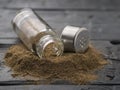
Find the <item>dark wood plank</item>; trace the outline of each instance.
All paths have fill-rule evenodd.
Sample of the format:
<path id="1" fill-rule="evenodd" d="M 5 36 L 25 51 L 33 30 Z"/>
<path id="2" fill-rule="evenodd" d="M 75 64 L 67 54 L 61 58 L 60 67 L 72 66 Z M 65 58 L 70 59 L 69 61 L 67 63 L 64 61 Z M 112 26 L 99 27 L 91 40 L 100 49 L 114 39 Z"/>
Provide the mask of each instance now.
<path id="1" fill-rule="evenodd" d="M 28 86 L 24 85 L 26 86 L 4 86 L 6 87 L 2 86 L 1 85 L 0 90 L 17 90 L 15 89 L 24 90 L 120 90 L 116 87 L 118 86 L 99 86 L 95 85 L 97 86 L 83 85 L 78 85 L 80 86 L 76 85 L 32 85 Z"/>
<path id="2" fill-rule="evenodd" d="M 115 89 L 115 90 L 119 90 L 120 88 L 120 86 L 116 86 Z"/>
<path id="3" fill-rule="evenodd" d="M 3 45 L 5 48 L 5 45 L 13 44 L 21 42 L 20 41 L 20 39 L 16 38 L 12 39 L 14 38 L 10 39 L 12 38 L 8 38 L 6 39 L 0 39 L 0 49 Z"/>
<path id="4" fill-rule="evenodd" d="M 5 7 L 7 3 L 9 3 L 10 0 L 0 0 L 0 8 L 4 8 Z"/>
<path id="5" fill-rule="evenodd" d="M 55 29 L 55 31 L 59 33 L 59 36 L 65 26 L 67 25 L 82 26 L 87 27 L 90 32 L 91 38 L 91 39 L 104 40 L 114 40 L 119 39 L 120 32 L 119 27 L 120 29 L 120 12 L 110 11 L 104 12 L 106 11 L 101 12 L 91 11 L 92 12 L 84 11 L 36 11 L 38 14 L 39 15 Z M 0 24 L 0 38 L 16 38 L 17 36 L 13 31 L 11 21 L 15 15 L 17 11 L 18 10 L 5 10 L 1 9 L 0 18 L 1 23 Z"/>
<path id="6" fill-rule="evenodd" d="M 78 85 L 80 86 L 76 85 L 78 86 L 72 85 L 28 85 L 30 86 L 25 85 L 23 86 L 1 86 L 0 89 L 3 90 L 17 90 L 15 89 L 23 90 L 27 90 L 25 89 L 30 90 L 34 90 L 32 89 L 39 90 L 62 90 L 60 89 L 65 90 L 119 90 L 120 88 L 120 86 L 115 85 L 109 86 L 103 86 L 105 85 L 101 86 L 99 86 L 95 85 L 97 86 L 83 85 Z"/>
<path id="7" fill-rule="evenodd" d="M 120 8 L 119 3 L 120 5 L 120 1 L 118 0 L 98 0 L 100 1 L 96 0 L 33 0 L 35 1 L 29 0 L 7 0 L 9 1 L 5 3 L 7 4 L 3 7 L 6 8 L 10 8 L 14 9 L 18 8 L 17 9 L 25 7 L 31 7 L 37 9 L 46 9 L 50 10 L 48 9 L 59 10 L 75 10 L 73 9 L 80 10 L 119 10 Z M 3 1 L 5 0 L 1 0 Z"/>

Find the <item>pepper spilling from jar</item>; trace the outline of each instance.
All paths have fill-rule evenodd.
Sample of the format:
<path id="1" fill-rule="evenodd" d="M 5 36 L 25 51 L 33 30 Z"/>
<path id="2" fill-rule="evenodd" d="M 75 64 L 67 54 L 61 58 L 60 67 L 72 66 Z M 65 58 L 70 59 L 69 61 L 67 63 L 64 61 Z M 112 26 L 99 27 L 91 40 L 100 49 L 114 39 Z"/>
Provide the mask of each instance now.
<path id="1" fill-rule="evenodd" d="M 45 58 L 51 56 L 58 56 L 62 55 L 63 51 L 66 51 L 80 53 L 84 53 L 87 49 L 89 46 L 89 33 L 87 29 L 82 27 L 68 26 L 66 26 L 63 30 L 62 35 L 61 33 L 61 38 L 59 38 L 52 28 L 39 16 L 33 12 L 33 10 L 29 8 L 25 8 L 27 9 L 22 9 L 15 17 L 12 21 L 13 26 L 14 30 L 27 48 L 38 55 L 41 58 Z"/>
<path id="2" fill-rule="evenodd" d="M 64 46 L 61 40 L 49 25 L 40 17 L 34 13 L 32 9 L 28 8 L 24 9 L 22 9 L 15 17 L 12 21 L 13 26 L 14 30 L 17 34 L 18 36 L 27 48 L 38 55 L 41 58 L 43 58 L 51 56 L 58 56 L 62 55 L 62 54 L 64 50 Z"/>

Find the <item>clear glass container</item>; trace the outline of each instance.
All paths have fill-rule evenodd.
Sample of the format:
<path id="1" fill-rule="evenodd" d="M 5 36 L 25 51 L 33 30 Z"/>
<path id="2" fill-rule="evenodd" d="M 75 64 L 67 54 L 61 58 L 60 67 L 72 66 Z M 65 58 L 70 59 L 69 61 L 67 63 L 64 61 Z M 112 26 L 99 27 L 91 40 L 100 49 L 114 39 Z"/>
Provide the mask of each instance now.
<path id="1" fill-rule="evenodd" d="M 63 45 L 62 41 L 61 40 L 58 36 L 53 30 L 42 18 L 37 16 L 38 15 L 34 13 L 31 9 L 27 8 L 26 9 L 22 9 L 15 17 L 12 21 L 13 26 L 14 30 L 17 34 L 19 38 L 20 38 L 27 48 L 33 52 L 34 52 L 41 58 L 52 56 L 57 56 L 62 55 L 64 46 Z"/>

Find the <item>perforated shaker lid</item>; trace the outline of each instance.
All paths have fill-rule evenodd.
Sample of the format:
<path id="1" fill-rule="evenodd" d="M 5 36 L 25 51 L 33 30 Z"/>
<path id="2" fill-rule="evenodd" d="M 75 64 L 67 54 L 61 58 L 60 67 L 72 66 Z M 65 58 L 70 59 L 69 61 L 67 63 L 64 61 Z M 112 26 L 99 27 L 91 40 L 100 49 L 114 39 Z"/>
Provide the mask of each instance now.
<path id="1" fill-rule="evenodd" d="M 73 26 L 66 26 L 63 31 L 61 35 L 61 39 L 63 40 L 64 46 L 64 50 L 67 51 L 82 52 L 83 52 L 88 48 L 89 44 L 89 33 L 87 29 L 86 28 L 82 28 Z"/>

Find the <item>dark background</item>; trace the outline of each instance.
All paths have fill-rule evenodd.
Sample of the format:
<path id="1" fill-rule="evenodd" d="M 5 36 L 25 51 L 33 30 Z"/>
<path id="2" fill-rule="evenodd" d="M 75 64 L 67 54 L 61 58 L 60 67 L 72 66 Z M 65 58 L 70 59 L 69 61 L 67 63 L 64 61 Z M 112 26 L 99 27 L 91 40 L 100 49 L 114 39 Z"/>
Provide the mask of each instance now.
<path id="1" fill-rule="evenodd" d="M 0 90 L 16 90 L 16 89 L 20 90 L 24 89 L 25 90 L 29 89 L 32 90 L 120 90 L 120 40 L 120 0 L 0 0 Z M 11 74 L 10 69 L 5 66 L 4 65 L 4 60 L 3 58 L 6 51 L 10 45 L 20 42 L 17 36 L 14 32 L 12 28 L 11 21 L 14 17 L 18 11 L 20 9 L 26 7 L 30 7 L 34 9 L 38 15 L 40 15 L 50 26 L 54 28 L 56 32 L 60 35 L 61 32 L 66 25 L 71 25 L 83 27 L 87 27 L 90 33 L 91 42 L 96 48 L 102 52 L 111 63 L 111 64 L 107 65 L 104 69 L 97 72 L 99 74 L 100 78 L 96 81 L 93 83 L 89 85 L 70 85 L 66 83 L 58 83 L 50 85 L 26 85 L 26 81 L 21 81 L 20 83 L 20 79 L 11 77 Z M 117 43 L 110 43 L 114 41 L 117 41 Z M 3 86 L 3 85 L 7 85 L 8 86 Z M 23 85 L 18 85 L 21 84 Z"/>

